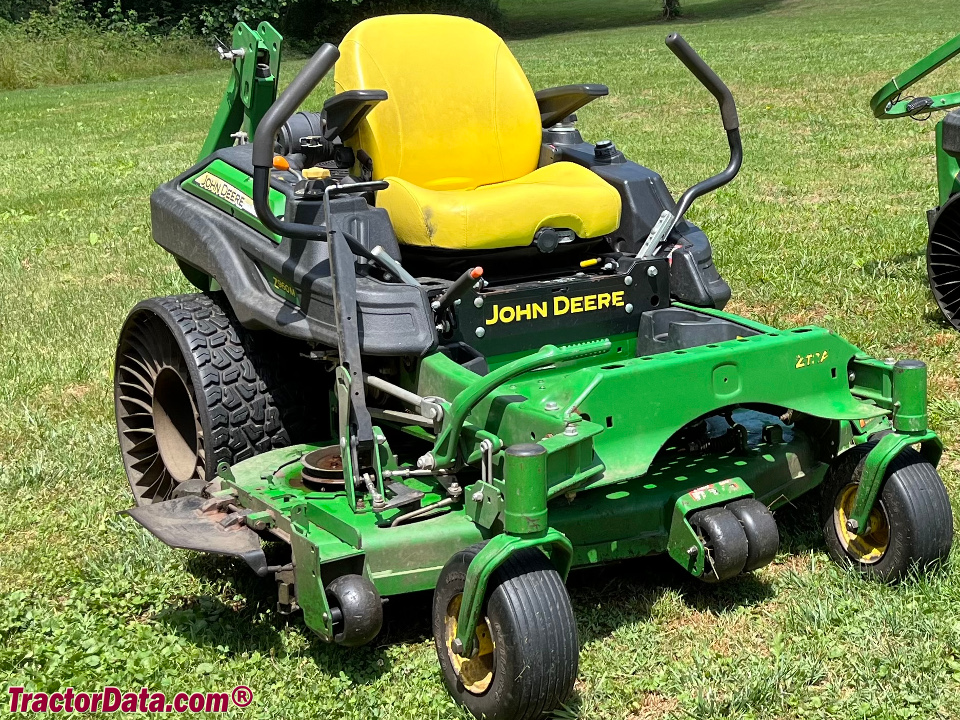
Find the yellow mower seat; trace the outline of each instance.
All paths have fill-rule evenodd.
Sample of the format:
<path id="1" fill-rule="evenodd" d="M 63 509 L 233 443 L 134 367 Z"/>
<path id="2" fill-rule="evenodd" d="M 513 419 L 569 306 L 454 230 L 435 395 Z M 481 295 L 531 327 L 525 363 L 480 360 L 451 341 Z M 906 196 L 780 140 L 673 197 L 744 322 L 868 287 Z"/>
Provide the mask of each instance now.
<path id="1" fill-rule="evenodd" d="M 502 40 L 485 26 L 467 19 L 436 15 L 392 15 L 369 19 L 352 28 L 340 45 L 341 57 L 335 68 L 335 90 L 383 89 L 389 97 L 370 112 L 348 144 L 370 155 L 374 179 L 386 179 L 391 185 L 377 195 L 377 205 L 387 209 L 401 243 L 461 250 L 478 250 L 530 245 L 537 230 L 543 227 L 571 228 L 579 237 L 595 237 L 615 231 L 621 221 L 619 192 L 589 169 L 564 161 L 537 168 L 541 141 L 540 115 L 534 94 L 520 66 Z"/>

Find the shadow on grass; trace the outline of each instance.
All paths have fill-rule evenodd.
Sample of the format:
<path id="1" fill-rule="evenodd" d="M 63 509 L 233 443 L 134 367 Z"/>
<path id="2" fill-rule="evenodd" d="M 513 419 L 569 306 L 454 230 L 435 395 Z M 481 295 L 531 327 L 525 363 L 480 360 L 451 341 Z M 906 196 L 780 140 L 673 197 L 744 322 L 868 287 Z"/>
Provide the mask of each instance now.
<path id="1" fill-rule="evenodd" d="M 892 257 L 876 259 L 870 261 L 864 264 L 863 268 L 864 272 L 871 274 L 879 272 L 887 272 L 889 269 L 898 266 L 914 264 L 918 258 L 925 256 L 926 248 L 901 254 Z"/>
<path id="2" fill-rule="evenodd" d="M 957 329 L 945 318 L 941 311 L 937 310 L 933 310 L 926 312 L 923 316 L 924 320 L 937 326 L 945 330 L 953 330 Z"/>
<path id="3" fill-rule="evenodd" d="M 769 583 L 751 573 L 716 585 L 706 584 L 689 575 L 668 556 L 663 555 L 628 561 L 614 565 L 579 570 L 572 573 L 567 583 L 577 616 L 581 643 L 587 643 L 607 637 L 621 626 L 650 620 L 654 605 L 667 593 L 678 592 L 684 603 L 692 609 L 722 614 L 758 604 L 772 597 L 773 591 Z"/>
<path id="4" fill-rule="evenodd" d="M 787 0 L 715 0 L 697 3 L 685 9 L 682 17 L 664 21 L 659 8 L 659 3 L 651 1 L 643 3 L 632 0 L 616 0 L 606 3 L 599 3 L 594 0 L 555 0 L 541 5 L 542 13 L 513 14 L 509 6 L 505 9 L 502 31 L 505 37 L 513 39 L 528 38 L 561 33 L 652 25 L 669 26 L 720 19 L 733 19 L 774 10 Z"/>
<path id="5" fill-rule="evenodd" d="M 620 626 L 649 620 L 654 606 L 666 593 L 677 593 L 688 608 L 719 615 L 762 604 L 774 596 L 773 584 L 763 576 L 749 573 L 719 584 L 711 585 L 692 577 L 668 556 L 660 555 L 610 565 L 573 571 L 567 583 L 575 607 L 582 644 L 605 637 Z M 802 555 L 824 547 L 817 517 L 817 493 L 809 493 L 794 503 L 779 509 L 776 514 L 781 536 L 781 553 Z"/>
<path id="6" fill-rule="evenodd" d="M 325 643 L 304 627 L 302 615 L 284 616 L 276 612 L 276 586 L 271 578 L 258 578 L 242 561 L 196 553 L 187 560 L 187 572 L 225 589 L 218 596 L 203 595 L 160 611 L 154 618 L 193 643 L 236 654 L 259 652 L 262 656 L 281 655 L 286 652 L 283 635 L 291 625 L 301 629 L 308 642 L 306 653 L 329 672 L 342 672 L 357 684 L 371 684 L 392 667 L 386 648 L 432 639 L 431 591 L 391 597 L 384 606 L 384 629 L 373 644 L 359 648 L 345 648 Z M 760 604 L 773 597 L 773 588 L 765 578 L 750 573 L 717 585 L 707 585 L 689 575 L 666 554 L 573 571 L 568 582 L 582 644 L 604 638 L 623 625 L 650 619 L 654 605 L 664 594 L 677 592 L 688 608 L 721 615 Z M 816 500 L 805 497 L 777 512 L 782 552 L 800 554 L 823 548 L 816 515 Z M 237 596 L 236 604 L 227 604 L 221 597 Z M 577 700 L 575 696 L 568 705 L 575 712 Z"/>
<path id="7" fill-rule="evenodd" d="M 258 652 L 265 657 L 280 656 L 288 652 L 282 637 L 290 625 L 299 627 L 308 644 L 306 652 L 318 666 L 335 673 L 343 673 L 355 684 L 371 684 L 390 669 L 391 664 L 384 648 L 397 642 L 417 641 L 418 637 L 406 639 L 398 633 L 398 639 L 386 643 L 380 638 L 373 644 L 358 648 L 345 648 L 324 642 L 305 627 L 301 613 L 286 617 L 277 612 L 277 586 L 272 578 L 258 578 L 243 561 L 216 556 L 197 554 L 187 560 L 187 571 L 196 576 L 230 589 L 222 595 L 234 595 L 241 599 L 235 605 L 227 604 L 219 596 L 203 595 L 161 611 L 153 617 L 178 634 L 196 644 L 212 648 L 225 648 L 228 654 L 237 654 Z M 385 630 L 389 631 L 391 622 L 388 616 L 385 620 Z M 411 625 L 405 617 L 396 626 Z M 424 614 L 429 616 L 429 603 Z"/>

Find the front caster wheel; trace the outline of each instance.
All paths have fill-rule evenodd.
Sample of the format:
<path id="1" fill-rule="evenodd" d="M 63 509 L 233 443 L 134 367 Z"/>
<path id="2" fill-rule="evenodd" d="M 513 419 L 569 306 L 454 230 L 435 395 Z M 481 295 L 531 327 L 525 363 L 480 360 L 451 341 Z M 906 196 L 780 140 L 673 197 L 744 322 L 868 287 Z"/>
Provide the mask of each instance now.
<path id="1" fill-rule="evenodd" d="M 763 503 L 753 498 L 746 498 L 729 503 L 726 508 L 730 510 L 741 524 L 748 542 L 748 553 L 743 572 L 751 572 L 767 565 L 775 559 L 779 546 L 779 534 L 777 525 L 772 513 Z"/>
<path id="2" fill-rule="evenodd" d="M 476 640 L 471 657 L 461 657 L 451 649 L 456 633 L 467 568 L 483 545 L 476 545 L 455 554 L 442 570 L 434 595 L 433 608 L 433 633 L 445 684 L 452 697 L 477 717 L 486 720 L 532 720 L 556 709 L 566 700 L 572 690 L 578 667 L 578 636 L 570 601 L 562 580 L 545 555 L 534 547 L 513 555 L 492 574 L 479 624 L 475 631 Z"/>
<path id="3" fill-rule="evenodd" d="M 821 523 L 828 552 L 834 561 L 842 565 L 853 565 L 863 576 L 887 582 L 903 579 L 912 568 L 924 568 L 947 557 L 951 548 L 953 527 L 951 506 L 945 489 L 936 469 L 912 448 L 905 449 L 890 464 L 878 499 L 862 532 L 855 534 L 847 530 L 847 521 L 853 509 L 866 456 L 874 444 L 870 443 L 850 450 L 839 457 L 829 471 L 823 485 L 821 508 Z"/>

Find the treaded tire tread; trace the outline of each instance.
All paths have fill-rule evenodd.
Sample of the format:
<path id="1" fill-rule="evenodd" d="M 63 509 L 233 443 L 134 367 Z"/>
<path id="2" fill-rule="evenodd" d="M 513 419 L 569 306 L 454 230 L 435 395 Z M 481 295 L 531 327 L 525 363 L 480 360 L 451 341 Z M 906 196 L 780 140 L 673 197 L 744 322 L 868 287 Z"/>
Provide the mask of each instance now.
<path id="1" fill-rule="evenodd" d="M 853 480 L 858 482 L 866 455 L 876 443 L 872 442 L 851 449 L 835 462 L 823 485 L 821 505 L 821 523 L 828 552 L 834 561 L 842 565 L 853 565 L 863 576 L 887 582 L 904 580 L 912 569 L 924 570 L 945 560 L 951 550 L 953 535 L 953 516 L 948 494 L 935 468 L 914 449 L 907 447 L 890 464 L 879 496 L 891 525 L 889 546 L 883 557 L 874 564 L 861 563 L 847 554 L 836 532 L 833 515 L 836 494 Z"/>
<path id="2" fill-rule="evenodd" d="M 435 642 L 445 682 L 452 696 L 466 706 L 475 716 L 490 720 L 535 720 L 556 709 L 568 698 L 574 684 L 578 670 L 579 646 L 576 623 L 565 586 L 547 557 L 538 549 L 530 548 L 511 555 L 493 574 L 488 586 L 485 614 L 489 618 L 496 648 L 497 662 L 491 686 L 482 695 L 473 695 L 460 686 L 450 664 L 444 639 L 443 615 L 450 599 L 462 591 L 466 568 L 482 547 L 482 542 L 456 554 L 443 569 L 434 599 L 434 628 Z M 508 650 L 514 653 L 514 661 L 522 662 L 525 666 L 511 678 L 500 660 Z"/>
<path id="3" fill-rule="evenodd" d="M 233 464 L 270 450 L 322 437 L 328 432 L 324 405 L 320 408 L 314 382 L 306 374 L 305 363 L 293 342 L 278 336 L 251 332 L 241 326 L 222 293 L 197 293 L 153 298 L 142 301 L 131 311 L 124 325 L 118 350 L 118 359 L 125 335 L 133 325 L 160 321 L 177 342 L 190 375 L 188 386 L 197 405 L 203 438 L 204 456 L 200 479 L 212 480 L 221 461 Z"/>

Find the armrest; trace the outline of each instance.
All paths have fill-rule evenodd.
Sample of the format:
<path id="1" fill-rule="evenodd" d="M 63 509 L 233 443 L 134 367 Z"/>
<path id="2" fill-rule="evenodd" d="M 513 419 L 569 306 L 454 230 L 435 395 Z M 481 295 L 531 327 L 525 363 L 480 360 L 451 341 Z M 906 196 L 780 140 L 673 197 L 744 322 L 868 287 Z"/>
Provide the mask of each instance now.
<path id="1" fill-rule="evenodd" d="M 383 90 L 367 89 L 345 91 L 329 98 L 323 105 L 323 111 L 325 119 L 324 137 L 328 140 L 332 140 L 337 137 L 345 140 L 355 133 L 359 124 L 378 103 L 387 99 L 387 92 Z"/>
<path id="2" fill-rule="evenodd" d="M 539 90 L 535 95 L 540 110 L 542 127 L 547 128 L 557 123 L 598 97 L 606 96 L 609 92 L 607 86 L 598 84 L 574 84 Z"/>

